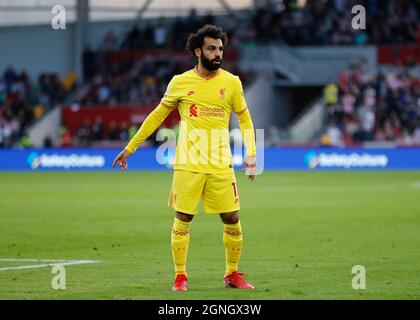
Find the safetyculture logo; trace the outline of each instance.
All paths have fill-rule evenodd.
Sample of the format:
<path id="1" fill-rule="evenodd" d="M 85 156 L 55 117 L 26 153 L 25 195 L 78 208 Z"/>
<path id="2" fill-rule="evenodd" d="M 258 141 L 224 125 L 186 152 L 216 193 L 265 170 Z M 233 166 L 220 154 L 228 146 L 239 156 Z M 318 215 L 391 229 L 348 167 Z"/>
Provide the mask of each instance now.
<path id="1" fill-rule="evenodd" d="M 357 168 L 384 168 L 388 165 L 389 161 L 388 157 L 383 154 L 353 153 L 349 154 L 329 153 L 322 153 L 318 154 L 314 151 L 310 151 L 305 155 L 304 159 L 305 163 L 310 169 L 323 168 L 342 168 L 346 169 Z"/>
<path id="2" fill-rule="evenodd" d="M 306 154 L 304 160 L 306 165 L 311 169 L 315 169 L 318 165 L 318 160 L 317 156 L 315 152 L 311 151 Z"/>
<path id="3" fill-rule="evenodd" d="M 100 155 L 72 154 L 68 155 L 48 154 L 42 154 L 40 155 L 36 152 L 32 152 L 27 158 L 27 162 L 32 169 L 35 170 L 39 168 L 71 169 L 72 168 L 100 168 L 104 167 L 105 163 L 105 158 Z"/>
<path id="4" fill-rule="evenodd" d="M 40 158 L 36 152 L 32 152 L 27 158 L 27 162 L 30 166 L 31 168 L 35 170 L 36 169 L 40 166 Z"/>

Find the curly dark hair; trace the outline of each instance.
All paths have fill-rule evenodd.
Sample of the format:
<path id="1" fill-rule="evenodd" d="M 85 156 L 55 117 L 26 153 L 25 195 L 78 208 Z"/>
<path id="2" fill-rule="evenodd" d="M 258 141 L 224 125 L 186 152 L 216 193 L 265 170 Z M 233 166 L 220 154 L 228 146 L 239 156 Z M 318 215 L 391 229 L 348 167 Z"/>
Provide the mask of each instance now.
<path id="1" fill-rule="evenodd" d="M 187 40 L 186 49 L 190 51 L 194 57 L 196 57 L 194 50 L 198 48 L 202 48 L 204 44 L 204 38 L 209 37 L 215 39 L 221 39 L 224 47 L 227 44 L 228 40 L 227 36 L 223 29 L 214 25 L 207 24 L 201 28 L 195 33 L 190 33 Z"/>

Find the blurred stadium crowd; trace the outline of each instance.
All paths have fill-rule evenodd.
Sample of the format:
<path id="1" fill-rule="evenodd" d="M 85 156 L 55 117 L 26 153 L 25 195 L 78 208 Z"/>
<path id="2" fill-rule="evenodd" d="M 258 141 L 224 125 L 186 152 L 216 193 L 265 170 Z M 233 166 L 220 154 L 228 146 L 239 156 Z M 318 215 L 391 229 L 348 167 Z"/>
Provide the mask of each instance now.
<path id="1" fill-rule="evenodd" d="M 72 85 L 71 82 L 75 77 L 70 74 L 68 78 L 64 80 L 60 79 L 58 75 L 54 73 L 44 73 L 39 75 L 37 81 L 31 81 L 25 71 L 18 72 L 10 65 L 2 74 L 0 80 L 0 147 L 9 147 L 18 145 L 22 147 L 29 147 L 31 144 L 26 132 L 27 127 L 35 120 L 41 118 L 43 114 L 57 104 L 62 103 L 69 92 Z"/>
<path id="2" fill-rule="evenodd" d="M 77 91 L 77 102 L 82 105 L 93 105 L 97 104 L 106 105 L 131 104 L 142 105 L 157 105 L 166 89 L 167 85 L 174 74 L 182 73 L 187 67 L 188 63 L 183 59 L 155 57 L 150 56 L 134 61 L 123 61 L 111 64 L 105 63 L 102 68 L 98 68 L 91 76 L 89 80 Z M 95 62 L 95 66 L 102 64 Z M 97 59 L 96 55 L 93 59 Z"/>
<path id="3" fill-rule="evenodd" d="M 371 44 L 400 44 L 415 43 L 420 44 L 420 2 L 407 0 L 396 1 L 378 0 L 333 0 L 331 1 L 307 1 L 304 7 L 299 9 L 296 1 L 277 2 L 277 5 L 269 6 L 259 9 L 254 17 L 250 34 L 259 41 L 274 40 L 292 45 L 331 45 L 352 44 L 356 45 Z M 363 5 L 366 10 L 366 30 L 354 30 L 351 26 L 351 21 L 353 17 L 351 8 L 356 5 Z"/>
<path id="4" fill-rule="evenodd" d="M 112 31 L 108 32 L 97 49 L 87 47 L 83 54 L 84 82 L 77 85 L 75 75 L 70 73 L 64 80 L 54 73 L 40 74 L 37 79 L 30 79 L 25 72 L 10 66 L 0 74 L 0 147 L 22 146 L 27 147 L 31 145 L 26 131 L 28 126 L 57 104 L 75 105 L 79 107 L 97 105 L 105 106 L 116 105 L 156 106 L 162 96 L 171 77 L 193 66 L 194 62 L 183 50 L 188 34 L 204 24 L 215 22 L 215 18 L 209 13 L 205 16 L 199 16 L 192 9 L 189 15 L 169 22 L 163 18 L 141 28 L 136 25 L 120 38 Z M 265 42 L 284 43 L 291 45 L 353 45 L 376 44 L 415 44 L 420 47 L 420 1 L 372 1 L 333 0 L 329 1 L 309 1 L 301 8 L 296 6 L 297 1 L 286 1 L 261 8 L 246 22 L 239 22 L 233 15 L 225 27 L 230 39 L 230 43 L 226 58 L 225 68 L 240 76 L 245 86 L 254 79 L 255 74 L 241 72 L 236 64 L 239 44 L 255 46 Z M 403 144 L 420 144 L 420 93 L 418 68 L 409 61 L 404 65 L 382 70 L 378 73 L 370 72 L 362 63 L 343 72 L 337 83 L 330 83 L 323 89 L 330 122 L 321 139 L 323 144 L 341 145 L 346 144 L 355 144 L 367 141 L 396 141 Z M 130 123 L 112 123 L 109 128 L 104 128 L 101 118 L 91 122 L 85 121 L 73 136 L 66 128 L 61 128 L 59 146 L 79 145 L 84 146 L 100 140 L 125 141 L 135 133 L 137 127 Z M 355 3 L 364 5 L 367 12 L 367 30 L 355 31 L 351 28 L 351 8 Z M 52 138 L 47 138 L 44 144 L 48 147 L 53 145 Z"/>
<path id="5" fill-rule="evenodd" d="M 420 68 L 409 64 L 398 67 L 383 68 L 378 72 L 371 72 L 366 64 L 360 63 L 342 72 L 338 82 L 329 84 L 324 88 L 324 98 L 328 114 L 329 124 L 322 139 L 324 144 L 337 145 L 354 145 L 369 141 L 394 141 L 402 145 L 420 144 Z"/>

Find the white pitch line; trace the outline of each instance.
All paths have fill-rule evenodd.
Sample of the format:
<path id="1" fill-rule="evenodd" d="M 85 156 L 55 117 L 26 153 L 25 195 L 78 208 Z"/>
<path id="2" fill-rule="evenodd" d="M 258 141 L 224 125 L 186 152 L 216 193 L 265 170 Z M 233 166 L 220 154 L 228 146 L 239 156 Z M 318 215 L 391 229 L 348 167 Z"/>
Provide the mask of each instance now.
<path id="1" fill-rule="evenodd" d="M 6 261 L 25 262 L 65 262 L 84 261 L 91 261 L 89 260 L 69 260 L 51 259 L 29 259 L 11 258 L 0 258 L 0 261 Z"/>
<path id="2" fill-rule="evenodd" d="M 44 264 L 36 265 L 32 265 L 20 266 L 14 267 L 0 268 L 0 272 L 1 271 L 15 270 L 24 269 L 43 268 L 48 267 L 60 265 L 62 266 L 67 265 L 88 264 L 91 264 L 100 262 L 101 261 L 87 260 L 60 260 L 38 259 L 0 259 L 0 261 L 29 262 L 55 262 L 53 263 Z"/>

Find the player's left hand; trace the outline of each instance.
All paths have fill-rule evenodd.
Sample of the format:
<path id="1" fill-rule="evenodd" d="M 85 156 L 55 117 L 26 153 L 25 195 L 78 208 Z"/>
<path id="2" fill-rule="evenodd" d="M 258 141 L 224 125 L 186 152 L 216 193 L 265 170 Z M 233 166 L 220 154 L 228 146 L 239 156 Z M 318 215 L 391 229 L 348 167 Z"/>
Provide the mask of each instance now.
<path id="1" fill-rule="evenodd" d="M 256 163 L 256 157 L 250 156 L 246 156 L 245 160 L 242 167 L 242 171 L 244 171 L 246 172 L 247 176 L 248 174 L 248 179 L 251 181 L 253 181 L 255 177 Z M 249 170 L 247 171 L 245 171 L 247 169 Z"/>

